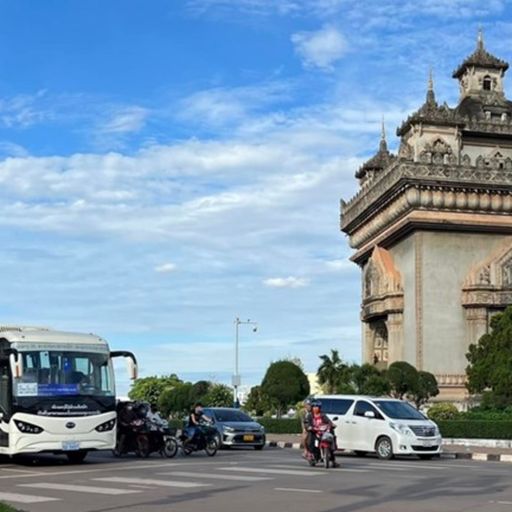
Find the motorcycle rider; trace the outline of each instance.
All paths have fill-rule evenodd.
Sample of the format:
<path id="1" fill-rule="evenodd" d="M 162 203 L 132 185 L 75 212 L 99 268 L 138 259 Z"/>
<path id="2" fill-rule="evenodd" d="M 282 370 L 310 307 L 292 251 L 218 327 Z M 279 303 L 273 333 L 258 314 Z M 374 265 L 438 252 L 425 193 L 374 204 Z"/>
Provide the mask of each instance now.
<path id="1" fill-rule="evenodd" d="M 335 424 L 321 411 L 322 405 L 320 401 L 313 401 L 311 404 L 311 422 L 308 429 L 311 434 L 308 440 L 308 452 L 317 459 L 319 459 L 319 452 L 315 442 L 317 438 L 319 438 L 323 427 L 328 426 L 330 430 L 334 433 Z M 333 467 L 339 467 L 339 465 L 335 459 L 336 440 L 334 437 L 334 446 L 331 452 L 331 461 Z"/>
<path id="2" fill-rule="evenodd" d="M 204 422 L 211 423 L 211 419 L 204 414 L 202 403 L 196 403 L 189 416 L 187 428 L 185 430 L 186 439 L 185 440 L 185 444 L 190 443 L 195 443 L 199 438 L 202 434 L 201 429 L 198 427 Z"/>
<path id="3" fill-rule="evenodd" d="M 125 403 L 121 402 L 118 404 L 119 436 L 119 452 L 123 453 L 126 447 L 132 443 L 134 436 L 132 425 L 133 422 L 139 418 L 135 410 L 133 402 L 129 402 Z"/>
<path id="4" fill-rule="evenodd" d="M 304 409 L 301 419 L 302 427 L 302 443 L 304 448 L 303 457 L 307 459 L 308 457 L 308 447 L 310 443 L 309 437 L 313 435 L 309 429 L 311 425 L 311 421 L 312 417 L 311 412 L 311 399 L 307 398 L 303 401 Z"/>

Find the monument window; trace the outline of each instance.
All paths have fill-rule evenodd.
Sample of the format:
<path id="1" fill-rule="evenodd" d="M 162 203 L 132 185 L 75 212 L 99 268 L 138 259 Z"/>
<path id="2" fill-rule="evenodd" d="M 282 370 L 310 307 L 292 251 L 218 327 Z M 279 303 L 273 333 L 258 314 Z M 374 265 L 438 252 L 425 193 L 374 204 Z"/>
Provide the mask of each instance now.
<path id="1" fill-rule="evenodd" d="M 490 76 L 485 76 L 483 80 L 483 90 L 490 91 L 492 90 L 492 80 Z"/>

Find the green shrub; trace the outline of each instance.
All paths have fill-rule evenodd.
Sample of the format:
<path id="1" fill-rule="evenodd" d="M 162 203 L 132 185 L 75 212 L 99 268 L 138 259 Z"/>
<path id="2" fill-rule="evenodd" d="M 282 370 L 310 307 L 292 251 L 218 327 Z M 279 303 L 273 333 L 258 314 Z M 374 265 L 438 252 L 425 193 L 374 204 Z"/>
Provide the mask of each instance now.
<path id="1" fill-rule="evenodd" d="M 301 422 L 299 418 L 279 419 L 271 418 L 261 418 L 257 420 L 260 424 L 264 426 L 267 433 L 282 434 L 297 434 L 302 432 Z"/>
<path id="2" fill-rule="evenodd" d="M 512 439 L 512 420 L 503 420 L 499 421 L 493 420 L 469 420 L 444 420 L 437 422 L 443 437 L 448 438 L 483 439 Z"/>
<path id="3" fill-rule="evenodd" d="M 0 512 L 18 512 L 18 509 L 16 509 L 6 504 L 2 503 L 0 503 Z"/>
<path id="4" fill-rule="evenodd" d="M 436 403 L 429 408 L 427 414 L 430 419 L 437 423 L 444 420 L 453 420 L 458 418 L 460 413 L 458 411 L 455 405 L 448 403 Z"/>

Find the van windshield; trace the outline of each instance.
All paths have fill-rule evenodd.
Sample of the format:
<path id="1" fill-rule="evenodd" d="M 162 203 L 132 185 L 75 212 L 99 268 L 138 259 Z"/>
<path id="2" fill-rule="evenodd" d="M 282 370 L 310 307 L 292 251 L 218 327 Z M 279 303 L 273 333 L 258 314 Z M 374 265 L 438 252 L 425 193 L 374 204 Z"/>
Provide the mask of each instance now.
<path id="1" fill-rule="evenodd" d="M 426 420 L 425 416 L 409 404 L 405 402 L 381 400 L 374 400 L 373 403 L 383 412 L 390 418 L 394 419 L 409 420 Z"/>

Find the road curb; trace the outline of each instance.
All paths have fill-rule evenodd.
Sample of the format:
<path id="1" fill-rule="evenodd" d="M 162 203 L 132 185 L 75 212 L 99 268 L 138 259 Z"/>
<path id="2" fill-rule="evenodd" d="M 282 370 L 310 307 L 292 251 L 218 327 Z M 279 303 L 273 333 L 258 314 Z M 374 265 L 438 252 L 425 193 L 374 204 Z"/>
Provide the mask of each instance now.
<path id="1" fill-rule="evenodd" d="M 457 459 L 492 462 L 505 462 L 512 463 L 512 454 L 495 454 L 471 452 L 445 452 L 440 454 L 440 457 L 446 459 Z M 270 448 L 278 448 L 295 449 L 299 450 L 303 448 L 302 443 L 297 443 L 278 441 L 267 441 L 266 446 Z"/>

